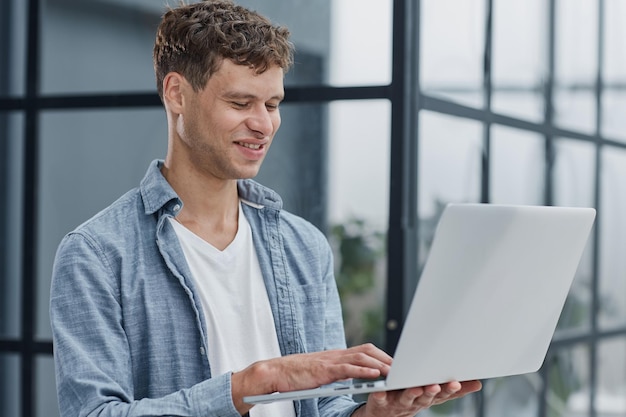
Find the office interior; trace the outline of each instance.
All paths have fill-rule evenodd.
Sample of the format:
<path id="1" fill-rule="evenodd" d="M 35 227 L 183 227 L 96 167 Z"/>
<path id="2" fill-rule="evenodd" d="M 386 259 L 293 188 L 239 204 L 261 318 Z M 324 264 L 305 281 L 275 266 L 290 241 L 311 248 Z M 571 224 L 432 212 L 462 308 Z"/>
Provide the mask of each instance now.
<path id="1" fill-rule="evenodd" d="M 281 106 L 283 123 L 257 180 L 280 192 L 287 209 L 311 221 L 327 234 L 336 255 L 336 276 L 343 304 L 347 343 L 374 342 L 392 353 L 442 210 L 451 202 L 594 207 L 598 215 L 545 361 L 537 373 L 484 381 L 483 391 L 423 412 L 424 416 L 614 417 L 626 415 L 626 27 L 626 3 L 619 0 L 310 0 L 238 0 L 290 29 L 296 49 L 295 65 L 285 78 L 286 100 Z M 166 119 L 155 88 L 151 54 L 156 25 L 170 0 L 1 0 L 0 5 L 0 191 L 3 203 L 0 207 L 0 416 L 58 417 L 48 305 L 51 269 L 56 247 L 65 234 L 139 183 L 150 161 L 166 154 Z"/>

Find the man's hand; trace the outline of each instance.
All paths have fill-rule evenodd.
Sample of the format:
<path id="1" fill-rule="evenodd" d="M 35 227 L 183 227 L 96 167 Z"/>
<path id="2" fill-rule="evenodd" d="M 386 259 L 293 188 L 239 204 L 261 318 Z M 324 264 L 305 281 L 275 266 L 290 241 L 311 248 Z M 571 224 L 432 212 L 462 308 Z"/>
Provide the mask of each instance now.
<path id="1" fill-rule="evenodd" d="M 243 397 L 247 396 L 314 388 L 346 379 L 372 379 L 387 375 L 392 361 L 390 356 L 372 344 L 363 344 L 352 348 L 292 355 L 256 362 L 243 370 L 232 374 L 232 392 L 234 405 L 243 416 L 253 406 L 243 402 Z M 395 417 L 412 416 L 421 410 L 481 389 L 481 384 L 478 380 L 463 383 L 451 382 L 446 384 L 412 388 L 404 390 L 374 393 L 370 394 L 367 404 L 354 413 L 354 417 Z"/>
<path id="2" fill-rule="evenodd" d="M 264 394 L 314 388 L 334 382 L 353 378 L 364 379 L 371 379 L 386 375 L 393 358 L 370 343 L 351 348 L 285 356 L 263 361 L 256 362 L 245 369 L 232 375 L 232 391 L 234 406 L 243 414 L 250 409 L 251 405 L 243 403 L 243 396 Z"/>
<path id="3" fill-rule="evenodd" d="M 482 387 L 481 381 L 469 381 L 461 383 L 455 381 L 440 385 L 433 385 L 422 387 L 411 388 L 397 391 L 379 392 L 370 394 L 366 405 L 356 410 L 352 417 L 412 417 L 420 411 L 435 405 L 443 403 L 449 400 L 456 399 L 473 392 L 479 391 Z"/>

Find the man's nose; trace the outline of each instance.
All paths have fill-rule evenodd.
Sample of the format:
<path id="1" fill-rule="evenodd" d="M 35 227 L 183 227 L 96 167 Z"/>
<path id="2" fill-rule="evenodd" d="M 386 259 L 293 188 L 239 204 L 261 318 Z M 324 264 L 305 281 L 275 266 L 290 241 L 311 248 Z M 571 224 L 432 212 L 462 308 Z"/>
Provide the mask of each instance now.
<path id="1" fill-rule="evenodd" d="M 264 137 L 269 136 L 273 133 L 274 128 L 273 117 L 269 110 L 264 106 L 258 106 L 248 120 L 248 125 L 250 129 L 258 133 Z"/>

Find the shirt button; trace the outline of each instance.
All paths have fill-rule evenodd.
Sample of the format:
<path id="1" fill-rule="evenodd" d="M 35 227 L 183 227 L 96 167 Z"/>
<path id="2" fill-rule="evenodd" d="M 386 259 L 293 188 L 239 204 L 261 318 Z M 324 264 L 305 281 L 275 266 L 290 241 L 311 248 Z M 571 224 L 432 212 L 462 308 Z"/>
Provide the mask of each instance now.
<path id="1" fill-rule="evenodd" d="M 177 204 L 173 207 L 173 211 L 178 212 L 180 209 L 181 208 L 179 204 Z"/>
<path id="2" fill-rule="evenodd" d="M 205 351 L 204 347 L 201 346 L 200 348 L 200 352 L 203 357 L 205 355 Z"/>

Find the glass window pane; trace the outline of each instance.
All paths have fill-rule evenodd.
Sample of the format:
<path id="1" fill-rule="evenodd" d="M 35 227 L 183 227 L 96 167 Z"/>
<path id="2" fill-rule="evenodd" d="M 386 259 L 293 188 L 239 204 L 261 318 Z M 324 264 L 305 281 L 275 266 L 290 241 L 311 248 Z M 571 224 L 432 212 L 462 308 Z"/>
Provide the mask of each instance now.
<path id="1" fill-rule="evenodd" d="M 548 384 L 546 403 L 548 416 L 559 417 L 580 417 L 588 415 L 589 409 L 590 368 L 589 363 L 589 347 L 582 345 L 569 348 L 560 349 L 557 353 L 548 356 L 544 365 L 547 370 Z"/>
<path id="2" fill-rule="evenodd" d="M 623 336 L 619 338 L 603 341 L 599 346 L 597 355 L 598 379 L 596 390 L 595 408 L 597 416 L 622 416 L 626 415 L 626 354 L 626 341 Z"/>
<path id="3" fill-rule="evenodd" d="M 626 181 L 626 151 L 605 147 L 602 152 L 601 167 L 601 196 L 599 225 L 600 229 L 600 282 L 599 293 L 600 299 L 599 322 L 602 326 L 626 325 L 626 270 L 626 258 L 623 253 L 626 246 L 626 203 L 626 193 L 624 193 L 624 185 Z"/>
<path id="4" fill-rule="evenodd" d="M 449 99 L 474 107 L 482 107 L 484 103 L 483 92 L 483 60 L 485 40 L 485 2 L 481 0 L 423 0 L 420 15 L 420 41 L 420 66 L 421 86 L 425 93 Z"/>
<path id="5" fill-rule="evenodd" d="M 623 87 L 618 89 L 616 85 L 614 86 L 608 85 L 602 97 L 602 111 L 601 132 L 603 136 L 616 141 L 626 142 L 626 117 L 624 117 L 624 109 L 626 109 L 626 75 L 625 80 L 621 82 Z M 626 68 L 624 72 L 626 73 Z"/>
<path id="6" fill-rule="evenodd" d="M 501 126 L 493 126 L 491 132 L 490 176 L 491 202 L 498 204 L 518 204 L 539 205 L 543 204 L 545 154 L 543 137 L 537 134 Z"/>
<path id="7" fill-rule="evenodd" d="M 420 115 L 419 132 L 419 191 L 420 217 L 431 217 L 436 215 L 441 205 L 451 202 L 480 202 L 481 164 L 483 149 L 482 144 L 483 130 L 482 123 L 471 120 L 426 111 L 422 111 Z"/>
<path id="8" fill-rule="evenodd" d="M 3 172 L 0 176 L 0 191 L 2 199 L 5 203 L 0 207 L 0 245 L 2 249 L 0 253 L 0 337 L 16 337 L 20 335 L 21 319 L 21 295 L 23 204 L 23 155 L 24 115 L 19 113 L 0 113 L 0 151 L 1 165 Z"/>
<path id="9" fill-rule="evenodd" d="M 596 2 L 589 2 L 585 0 L 558 0 L 556 4 L 556 43 L 554 100 L 555 122 L 562 127 L 593 132 L 596 126 L 596 113 L 595 84 L 597 72 L 597 42 L 598 6 Z"/>
<path id="10" fill-rule="evenodd" d="M 555 138 L 554 143 L 555 152 L 554 169 L 554 199 L 555 205 L 585 207 L 593 207 L 594 203 L 594 196 L 596 160 L 596 147 L 591 143 L 564 138 Z"/>
<path id="11" fill-rule="evenodd" d="M 21 395 L 20 370 L 20 359 L 18 355 L 14 354 L 10 354 L 0 353 L 0 415 L 5 416 L 17 416 L 21 415 L 19 399 Z"/>
<path id="12" fill-rule="evenodd" d="M 60 415 L 59 410 L 56 387 L 54 363 L 53 359 L 50 355 L 49 357 L 38 357 L 36 360 L 36 416 L 54 417 L 58 417 Z"/>
<path id="13" fill-rule="evenodd" d="M 342 222 L 351 217 L 364 217 L 378 228 L 387 226 L 390 146 L 390 128 L 391 106 L 387 100 L 364 100 L 362 101 L 337 101 L 329 104 L 329 133 L 328 154 L 329 218 L 331 222 Z"/>
<path id="14" fill-rule="evenodd" d="M 555 116 L 555 124 L 563 128 L 582 131 L 586 133 L 592 133 L 595 129 L 596 100 L 593 92 L 589 90 L 589 86 L 563 85 L 557 85 L 555 88 L 554 98 Z"/>
<path id="15" fill-rule="evenodd" d="M 25 86 L 26 40 L 27 31 L 26 20 L 26 10 L 28 2 L 16 0 L 3 0 L 0 4 L 0 98 L 10 96 L 19 96 L 24 94 Z"/>
<path id="16" fill-rule="evenodd" d="M 348 0 L 334 1 L 330 0 L 331 10 L 331 29 L 329 79 L 330 84 L 335 86 L 358 85 L 385 85 L 391 83 L 392 37 L 392 0 L 380 0 L 373 2 L 364 2 L 360 0 Z M 317 37 L 320 30 L 319 25 L 323 21 L 317 21 L 314 26 L 311 38 Z M 295 15 L 302 15 L 300 9 L 305 2 L 294 2 Z M 294 34 L 300 28 L 293 27 Z M 281 8 L 284 4 L 292 2 L 281 2 Z"/>
<path id="17" fill-rule="evenodd" d="M 425 111 L 421 111 L 420 115 L 419 130 L 419 195 L 418 200 L 419 204 L 420 234 L 419 271 L 425 262 L 435 229 L 443 209 L 447 203 L 480 202 L 482 146 L 483 128 L 481 122 Z"/>
<path id="18" fill-rule="evenodd" d="M 522 2 L 510 2 L 504 1 L 494 2 L 493 19 L 493 34 L 492 81 L 493 85 L 492 108 L 494 112 L 502 113 L 535 121 L 543 120 L 544 99 L 542 91 L 546 68 L 546 21 L 547 3 L 542 0 L 530 0 Z"/>
<path id="19" fill-rule="evenodd" d="M 604 21 L 603 30 L 605 43 L 604 47 L 603 62 L 603 77 L 605 82 L 624 82 L 626 78 L 626 55 L 623 53 L 624 49 L 624 39 L 626 39 L 626 27 L 623 23 L 626 18 L 626 4 L 621 0 L 603 0 Z"/>
<path id="20" fill-rule="evenodd" d="M 530 373 L 516 376 L 501 378 L 491 379 L 484 385 L 483 392 L 485 404 L 485 417 L 516 416 L 538 416 L 539 398 L 540 394 L 538 388 L 541 384 L 541 376 L 537 373 Z"/>
<path id="21" fill-rule="evenodd" d="M 162 109 L 138 110 L 121 109 L 106 111 L 59 111 L 44 113 L 41 118 L 41 129 L 39 179 L 40 196 L 38 250 L 38 298 L 37 337 L 47 339 L 51 337 L 48 312 L 51 269 L 58 244 L 65 234 L 102 209 L 130 189 L 138 185 L 152 159 L 164 157 L 167 139 L 165 116 Z"/>
<path id="22" fill-rule="evenodd" d="M 108 0 L 96 2 L 45 0 L 42 4 L 42 19 L 41 50 L 42 70 L 41 89 L 44 94 L 62 94 L 104 91 L 155 91 L 154 73 L 152 63 L 152 49 L 158 20 L 163 11 L 163 2 L 127 1 Z"/>
<path id="23" fill-rule="evenodd" d="M 553 171 L 554 189 L 554 204 L 558 206 L 589 207 L 594 207 L 595 171 L 596 152 L 594 144 L 563 138 L 559 138 L 554 140 L 555 158 Z M 557 332 L 562 329 L 581 328 L 588 328 L 590 324 L 591 312 L 593 265 L 593 234 L 589 240 L 582 258 L 578 267 L 576 275 L 558 325 Z"/>
<path id="24" fill-rule="evenodd" d="M 384 244 L 387 232 L 389 190 L 390 130 L 390 103 L 383 100 L 368 101 L 334 102 L 329 105 L 328 182 L 328 211 L 330 239 L 336 251 L 336 274 L 342 300 L 346 325 L 346 336 L 349 346 L 367 341 L 384 346 L 385 293 L 386 289 L 386 262 Z"/>
<path id="25" fill-rule="evenodd" d="M 430 409 L 423 411 L 418 414 L 419 417 L 480 417 L 478 406 L 479 402 L 478 397 L 479 394 L 471 394 L 459 399 L 449 401 L 440 405 L 431 407 Z"/>
<path id="26" fill-rule="evenodd" d="M 603 30 L 604 38 L 603 69 L 603 78 L 604 86 L 602 101 L 602 114 L 601 127 L 603 135 L 617 140 L 626 141 L 626 119 L 623 112 L 626 107 L 626 57 L 624 53 L 626 34 L 626 27 L 623 23 L 626 19 L 626 3 L 620 0 L 604 0 L 604 21 Z"/>

